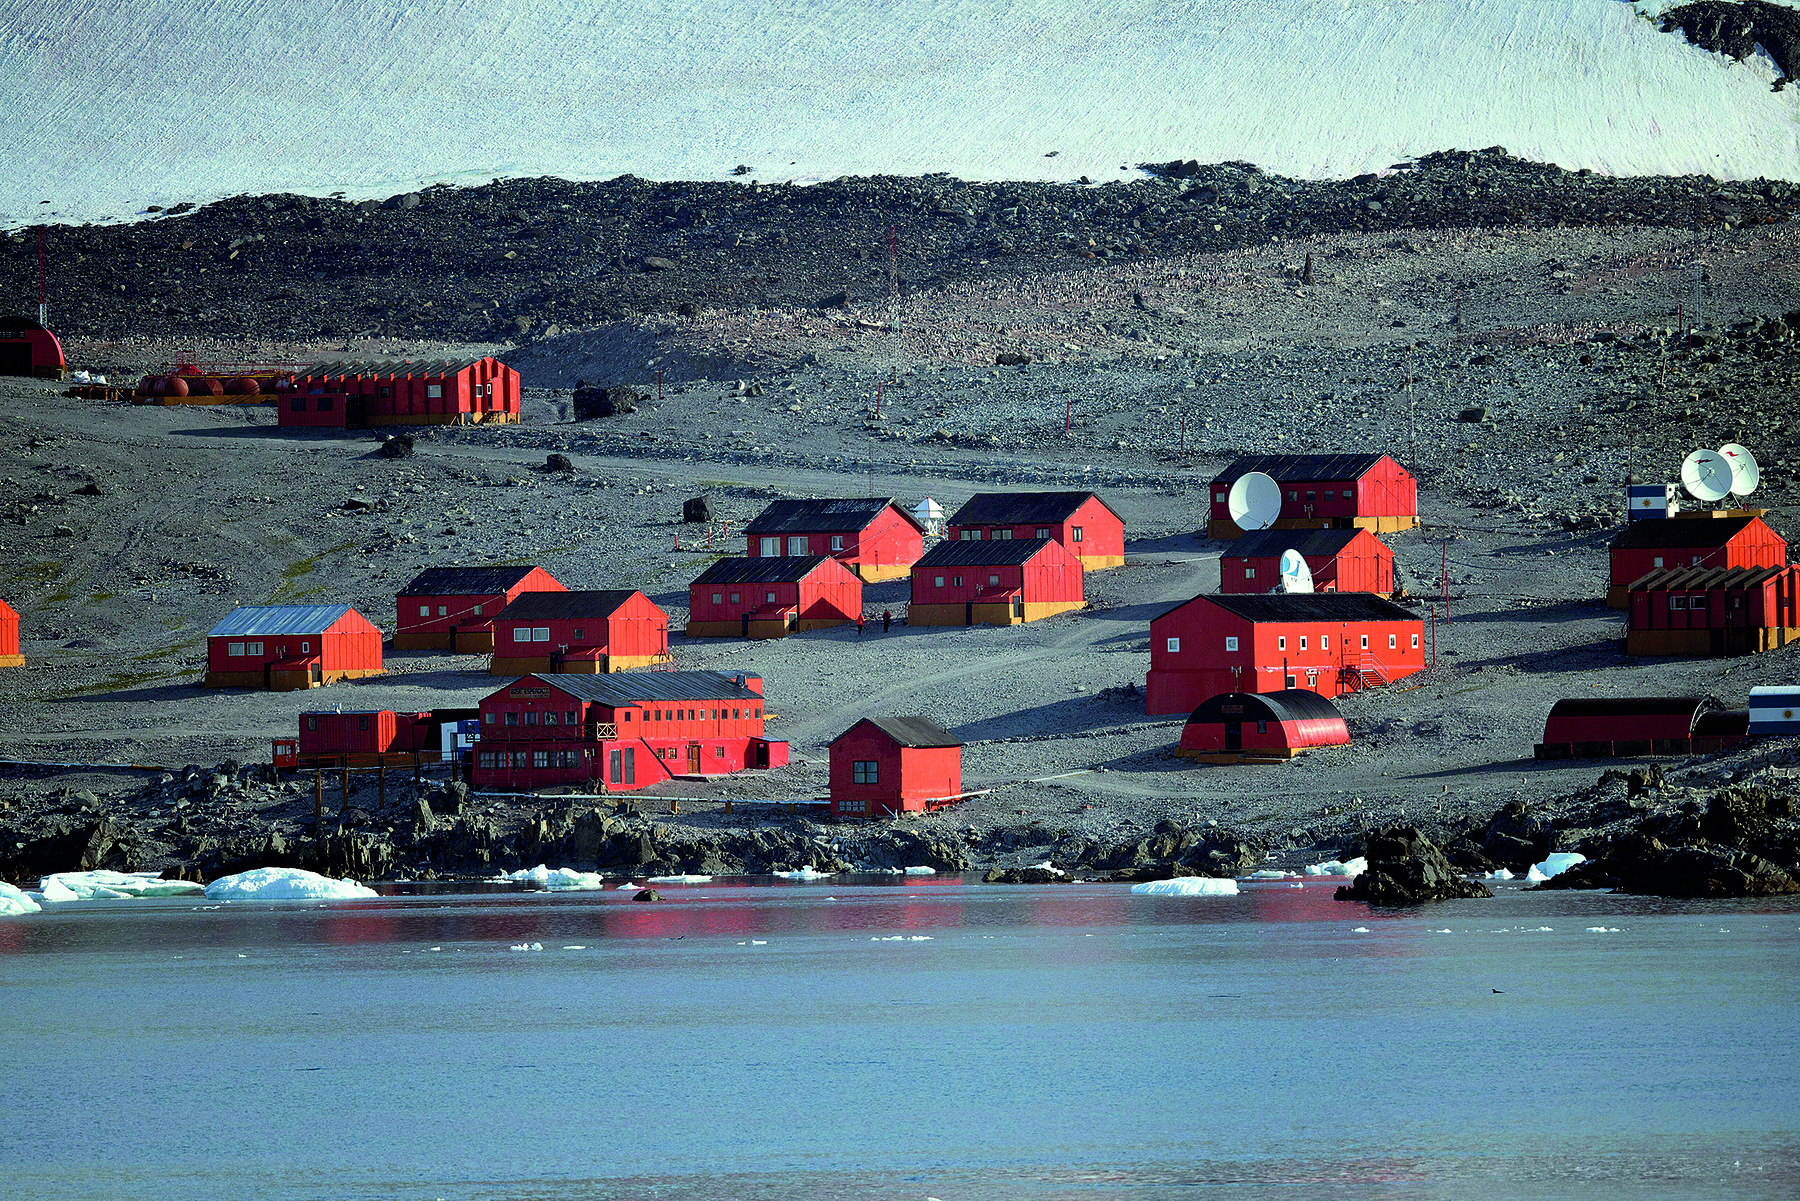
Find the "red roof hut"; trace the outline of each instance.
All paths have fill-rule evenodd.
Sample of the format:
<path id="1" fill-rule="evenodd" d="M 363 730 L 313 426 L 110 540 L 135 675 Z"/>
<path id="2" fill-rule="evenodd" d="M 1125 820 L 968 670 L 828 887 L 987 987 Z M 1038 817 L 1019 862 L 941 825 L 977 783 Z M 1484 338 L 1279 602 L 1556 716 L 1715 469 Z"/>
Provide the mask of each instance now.
<path id="1" fill-rule="evenodd" d="M 591 674 L 622 671 L 668 660 L 668 615 L 638 590 L 610 590 L 602 591 L 546 591 L 521 593 L 494 620 L 496 644 L 489 671 L 496 675 L 518 675 L 530 672 Z"/>
<path id="2" fill-rule="evenodd" d="M 1721 568 L 1692 567 L 1658 569 L 1634 581 L 1628 590 L 1629 611 L 1626 650 L 1630 655 L 1733 656 L 1776 649 L 1800 640 L 1800 567 Z"/>
<path id="3" fill-rule="evenodd" d="M 1058 542 L 1047 539 L 987 541 L 945 541 L 928 552 L 913 566 L 908 625 L 1009 625 L 1034 620 L 1085 606 L 1081 562 Z"/>
<path id="4" fill-rule="evenodd" d="M 708 775 L 782 766 L 788 762 L 788 744 L 765 738 L 761 678 L 705 671 L 659 672 L 598 676 L 532 674 L 502 687 L 481 701 L 481 736 L 472 779 L 477 787 L 528 791 L 549 786 L 601 782 L 608 791 L 629 791 L 664 782 L 677 775 Z"/>
<path id="5" fill-rule="evenodd" d="M 1627 608 L 1628 593 L 1634 581 L 1658 569 L 1782 567 L 1787 564 L 1787 542 L 1757 516 L 1677 518 L 1632 522 L 1610 543 L 1611 568 L 1607 601 L 1612 608 Z"/>
<path id="6" fill-rule="evenodd" d="M 948 519 L 946 536 L 952 540 L 1007 540 L 1050 539 L 1058 542 L 1076 556 L 1086 571 L 1122 566 L 1124 559 L 1124 525 L 1122 519 L 1093 492 L 976 493 Z"/>
<path id="7" fill-rule="evenodd" d="M 397 625 L 392 645 L 396 650 L 441 649 L 471 653 L 490 652 L 494 649 L 493 620 L 509 603 L 525 592 L 566 591 L 565 587 L 540 566 L 521 567 L 449 567 L 428 569 L 417 576 L 396 595 Z"/>
<path id="8" fill-rule="evenodd" d="M 61 379 L 66 372 L 66 361 L 60 342 L 53 333 L 35 320 L 24 317 L 0 318 L 0 375 L 21 376 Z"/>
<path id="9" fill-rule="evenodd" d="M 1574 698 L 1557 701 L 1547 716 L 1542 742 L 1534 748 L 1535 757 L 1542 760 L 1712 753 L 1743 741 L 1749 725 L 1748 711 L 1720 711 L 1708 697 L 1624 697 L 1620 698 Z"/>
<path id="10" fill-rule="evenodd" d="M 20 621 L 17 613 L 5 600 L 0 600 L 0 667 L 16 667 L 24 665 L 24 658 L 21 652 L 20 641 Z"/>
<path id="11" fill-rule="evenodd" d="M 1280 582 L 1280 559 L 1284 552 L 1294 549 L 1304 558 L 1312 576 L 1314 592 L 1368 592 L 1387 597 L 1394 592 L 1394 553 L 1379 538 L 1363 529 L 1341 529 L 1290 531 L 1269 529 L 1250 532 L 1237 539 L 1221 557 L 1221 591 L 1225 593 L 1271 593 Z"/>
<path id="12" fill-rule="evenodd" d="M 273 387 L 281 427 L 365 428 L 391 425 L 501 423 L 517 422 L 520 410 L 520 373 L 494 357 L 414 361 L 345 361 L 322 363 L 274 381 Z"/>
<path id="13" fill-rule="evenodd" d="M 1357 454 L 1263 455 L 1238 458 L 1210 482 L 1211 501 L 1207 537 L 1230 539 L 1243 534 L 1226 509 L 1231 485 L 1244 475 L 1256 471 L 1272 477 L 1282 490 L 1282 506 L 1274 528 L 1363 528 L 1379 534 L 1409 529 L 1418 524 L 1417 488 L 1415 478 L 1386 454 Z"/>
<path id="14" fill-rule="evenodd" d="M 241 687 L 285 691 L 317 687 L 340 680 L 378 675 L 383 671 L 381 632 L 349 605 L 275 605 L 239 607 L 208 634 L 208 672 L 202 683 L 206 687 Z"/>
<path id="15" fill-rule="evenodd" d="M 1191 758 L 1290 758 L 1310 747 L 1344 745 L 1351 741 L 1344 719 L 1331 701 L 1306 689 L 1288 689 L 1267 693 L 1228 693 L 1210 698 L 1195 708 L 1184 728 L 1175 754 Z"/>
<path id="16" fill-rule="evenodd" d="M 823 556 L 834 558 L 856 573 L 865 583 L 904 577 L 923 552 L 924 529 L 912 515 L 888 498 L 783 500 L 772 503 L 746 527 L 748 557 Z"/>
<path id="17" fill-rule="evenodd" d="M 853 571 L 831 558 L 820 556 L 768 558 L 726 558 L 712 564 L 690 585 L 689 637 L 775 638 L 792 632 L 830 627 L 854 620 L 861 613 L 863 582 Z"/>
<path id="18" fill-rule="evenodd" d="M 1151 666 L 1147 680 L 1146 704 L 1148 714 L 1190 713 L 1210 697 L 1233 692 L 1267 693 L 1302 688 L 1329 697 L 1402 678 L 1424 669 L 1423 621 L 1409 610 L 1368 593 L 1200 595 L 1151 621 Z"/>
<path id="19" fill-rule="evenodd" d="M 960 742 L 931 719 L 916 717 L 863 718 L 830 743 L 830 811 L 833 816 L 890 816 L 897 813 L 922 811 L 961 796 Z"/>

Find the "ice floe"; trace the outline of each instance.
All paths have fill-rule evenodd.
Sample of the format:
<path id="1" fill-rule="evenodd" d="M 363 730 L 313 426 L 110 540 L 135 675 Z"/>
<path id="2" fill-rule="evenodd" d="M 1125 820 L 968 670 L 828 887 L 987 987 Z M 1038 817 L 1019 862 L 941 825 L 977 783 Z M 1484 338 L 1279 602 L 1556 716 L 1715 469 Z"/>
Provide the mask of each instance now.
<path id="1" fill-rule="evenodd" d="M 1289 878 L 1295 873 L 1277 869 L 1258 869 L 1244 878 L 1253 881 L 1263 881 L 1284 880 Z"/>
<path id="2" fill-rule="evenodd" d="M 677 874 L 679 875 L 654 876 L 646 878 L 648 884 L 700 884 L 712 882 L 713 878 L 711 875 L 696 874 Z"/>
<path id="3" fill-rule="evenodd" d="M 772 873 L 776 877 L 786 879 L 807 881 L 825 879 L 831 877 L 834 873 L 817 871 L 811 864 L 794 871 L 779 871 Z"/>
<path id="4" fill-rule="evenodd" d="M 1548 855 L 1545 859 L 1534 865 L 1527 871 L 1527 879 L 1532 883 L 1542 883 L 1587 860 L 1583 854 L 1571 852 L 1556 852 Z"/>
<path id="5" fill-rule="evenodd" d="M 1587 927 L 1585 932 L 1592 933 L 1615 933 L 1620 932 L 1618 928 L 1613 928 L 1601 926 Z"/>
<path id="6" fill-rule="evenodd" d="M 1139 883 L 1131 886 L 1130 892 L 1135 895 L 1181 896 L 1229 896 L 1239 894 L 1239 889 L 1236 880 L 1228 878 L 1194 877 L 1178 877 L 1172 879 Z"/>
<path id="7" fill-rule="evenodd" d="M 1481 878 L 1485 880 L 1490 880 L 1501 881 L 1510 880 L 1515 878 L 1514 873 L 1507 869 L 1503 868 L 1499 868 L 1494 871 L 1484 874 Z"/>
<path id="8" fill-rule="evenodd" d="M 40 905 L 23 891 L 0 880 L 0 916 L 17 916 L 40 912 Z"/>
<path id="9" fill-rule="evenodd" d="M 301 869 L 266 867 L 217 879 L 206 886 L 205 895 L 208 899 L 254 900 L 325 899 L 349 899 L 375 897 L 375 890 L 353 880 L 332 878 Z"/>
<path id="10" fill-rule="evenodd" d="M 116 900 L 148 897 L 200 895 L 204 892 L 203 886 L 195 882 L 183 880 L 165 880 L 156 872 L 140 872 L 132 873 L 102 870 L 56 873 L 41 878 L 39 888 L 42 900 L 58 903 L 75 900 L 102 899 Z"/>
<path id="11" fill-rule="evenodd" d="M 535 883 L 548 891 L 601 890 L 606 884 L 598 873 L 590 873 L 568 868 L 548 869 L 546 865 L 541 864 L 534 868 L 508 873 L 504 878 L 514 882 Z"/>
<path id="12" fill-rule="evenodd" d="M 895 935 L 891 936 L 872 936 L 868 941 L 883 942 L 909 942 L 934 941 L 933 936 L 918 936 Z"/>
<path id="13" fill-rule="evenodd" d="M 937 874 L 936 869 L 926 866 L 909 866 L 904 869 L 904 875 L 909 876 L 932 876 Z"/>
<path id="14" fill-rule="evenodd" d="M 542 951 L 543 949 L 541 942 L 533 942 L 529 943 L 522 943 L 510 945 L 509 949 L 513 951 Z"/>
<path id="15" fill-rule="evenodd" d="M 1359 856 L 1346 861 L 1330 860 L 1318 864 L 1306 866 L 1303 871 L 1310 876 L 1340 876 L 1353 878 L 1363 873 L 1367 867 L 1366 858 Z"/>

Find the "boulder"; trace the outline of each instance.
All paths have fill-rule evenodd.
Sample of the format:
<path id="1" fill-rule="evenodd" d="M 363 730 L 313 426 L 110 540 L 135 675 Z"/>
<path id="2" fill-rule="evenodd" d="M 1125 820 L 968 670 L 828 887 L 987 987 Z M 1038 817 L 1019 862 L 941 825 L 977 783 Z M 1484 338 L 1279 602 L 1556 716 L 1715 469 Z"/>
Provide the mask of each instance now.
<path id="1" fill-rule="evenodd" d="M 410 435 L 402 434 L 396 434 L 385 438 L 380 445 L 379 451 L 382 456 L 388 458 L 398 458 L 411 457 L 414 453 L 414 440 Z"/>
<path id="2" fill-rule="evenodd" d="M 1675 849 L 1656 861 L 1641 863 L 1621 881 L 1621 891 L 1685 898 L 1719 898 L 1785 895 L 1800 893 L 1800 883 L 1791 872 L 1750 852 L 1719 846 L 1694 846 Z"/>
<path id="3" fill-rule="evenodd" d="M 1018 884 L 1037 884 L 1068 883 L 1071 879 L 1070 875 L 1051 867 L 1021 867 L 1019 868 L 997 868 L 989 870 L 983 877 L 983 883 Z"/>
<path id="4" fill-rule="evenodd" d="M 549 453 L 542 468 L 545 472 L 554 473 L 572 473 L 575 469 L 573 462 L 568 456 L 560 453 Z"/>
<path id="5" fill-rule="evenodd" d="M 1556 848 L 1556 833 L 1551 825 L 1531 812 L 1524 801 L 1512 801 L 1501 808 L 1478 836 L 1483 851 L 1489 859 L 1521 874 Z"/>
<path id="6" fill-rule="evenodd" d="M 675 261 L 666 257 L 653 255 L 643 258 L 643 267 L 645 271 L 652 272 L 675 270 L 679 266 Z"/>
<path id="7" fill-rule="evenodd" d="M 996 364 L 1002 366 L 1019 366 L 1029 364 L 1032 360 L 1031 355 L 1021 352 L 999 352 L 995 357 Z"/>
<path id="8" fill-rule="evenodd" d="M 686 499 L 683 506 L 683 521 L 689 523 L 705 523 L 714 520 L 715 514 L 708 498 L 703 496 Z"/>
<path id="9" fill-rule="evenodd" d="M 1364 853 L 1369 867 L 1350 884 L 1335 891 L 1336 899 L 1382 905 L 1414 905 L 1432 901 L 1492 897 L 1492 892 L 1480 883 L 1467 880 L 1458 874 L 1444 854 L 1415 827 L 1397 827 L 1376 832 L 1369 837 Z"/>
<path id="10" fill-rule="evenodd" d="M 657 890 L 650 888 L 645 888 L 635 893 L 631 899 L 635 902 L 658 902 L 663 899 Z"/>
<path id="11" fill-rule="evenodd" d="M 635 412 L 643 396 L 628 385 L 619 385 L 612 387 L 591 387 L 577 388 L 571 397 L 576 420 L 588 420 Z"/>

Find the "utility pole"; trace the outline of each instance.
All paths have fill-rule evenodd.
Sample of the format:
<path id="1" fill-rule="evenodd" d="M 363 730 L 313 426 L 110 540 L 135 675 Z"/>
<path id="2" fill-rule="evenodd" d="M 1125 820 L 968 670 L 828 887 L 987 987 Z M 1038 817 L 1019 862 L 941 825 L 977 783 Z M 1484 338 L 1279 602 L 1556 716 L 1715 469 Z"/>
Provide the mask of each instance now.
<path id="1" fill-rule="evenodd" d="M 47 228 L 41 224 L 38 228 L 37 249 L 38 315 L 38 323 L 40 327 L 47 328 L 46 259 L 46 236 Z"/>

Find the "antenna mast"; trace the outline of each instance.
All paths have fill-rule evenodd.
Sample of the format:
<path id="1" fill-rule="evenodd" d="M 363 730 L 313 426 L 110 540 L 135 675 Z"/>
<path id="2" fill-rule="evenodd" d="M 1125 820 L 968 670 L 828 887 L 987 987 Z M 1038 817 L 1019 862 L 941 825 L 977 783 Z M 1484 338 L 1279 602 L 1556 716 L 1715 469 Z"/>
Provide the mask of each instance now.
<path id="1" fill-rule="evenodd" d="M 40 326 L 47 328 L 47 317 L 45 259 L 46 228 L 41 224 L 38 228 L 37 253 L 38 300 L 38 322 Z"/>

